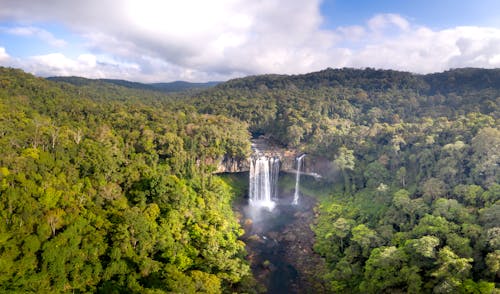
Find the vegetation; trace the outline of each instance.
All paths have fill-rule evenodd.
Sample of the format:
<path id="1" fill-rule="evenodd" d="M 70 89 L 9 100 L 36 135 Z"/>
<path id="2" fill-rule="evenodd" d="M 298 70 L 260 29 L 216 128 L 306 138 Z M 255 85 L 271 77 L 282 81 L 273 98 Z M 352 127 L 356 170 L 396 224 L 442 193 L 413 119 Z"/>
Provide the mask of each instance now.
<path id="1" fill-rule="evenodd" d="M 74 292 L 132 293 L 195 292 L 217 293 L 225 289 L 235 289 L 243 278 L 248 279 L 249 267 L 244 261 L 244 244 L 237 238 L 243 233 L 231 211 L 232 194 L 229 186 L 211 173 L 214 161 L 224 154 L 235 157 L 245 157 L 249 151 L 249 134 L 244 123 L 221 117 L 198 114 L 190 108 L 167 107 L 168 101 L 157 100 L 153 105 L 141 101 L 140 93 L 115 86 L 101 85 L 97 92 L 90 88 L 78 88 L 65 83 L 59 84 L 36 78 L 20 71 L 2 68 L 0 72 L 0 218 L 0 293 L 34 292 L 41 293 Z"/>
<path id="2" fill-rule="evenodd" d="M 49 77 L 48 80 L 54 81 L 65 82 L 76 85 L 90 85 L 98 83 L 108 84 L 108 86 L 112 84 L 132 89 L 142 90 L 157 91 L 166 93 L 179 92 L 190 90 L 196 90 L 208 88 L 216 85 L 220 82 L 194 83 L 179 81 L 167 83 L 157 83 L 145 84 L 136 82 L 132 82 L 123 80 L 111 79 L 101 79 L 95 80 L 78 77 Z"/>
<path id="3" fill-rule="evenodd" d="M 341 69 L 330 69 L 305 75 L 290 76 L 268 75 L 233 80 L 204 91 L 170 96 L 134 85 L 128 88 L 104 81 L 48 81 L 11 69 L 0 69 L 0 76 L 0 280 L 2 292 L 179 292 L 205 292 L 238 291 L 252 283 L 244 256 L 244 244 L 237 238 L 243 233 L 231 211 L 232 194 L 245 190 L 240 183 L 213 175 L 215 164 L 224 156 L 243 158 L 250 153 L 250 134 L 265 134 L 282 144 L 328 160 L 334 172 L 324 183 L 329 189 L 317 208 L 315 251 L 325 257 L 330 272 L 324 277 L 332 292 L 371 293 L 492 293 L 500 288 L 500 70 L 462 69 L 424 76 L 393 71 Z"/>
<path id="4" fill-rule="evenodd" d="M 193 97 L 191 102 L 204 113 L 221 114 L 248 122 L 252 132 L 266 134 L 290 148 L 298 148 L 305 152 L 327 158 L 337 172 L 330 180 L 330 197 L 323 197 L 317 209 L 316 241 L 315 250 L 326 258 L 330 273 L 325 277 L 333 292 L 376 293 L 406 292 L 413 293 L 490 293 L 499 286 L 500 176 L 500 106 L 500 70 L 464 69 L 423 76 L 392 71 L 341 69 L 328 69 L 322 72 L 296 76 L 258 76 L 230 81 Z"/>

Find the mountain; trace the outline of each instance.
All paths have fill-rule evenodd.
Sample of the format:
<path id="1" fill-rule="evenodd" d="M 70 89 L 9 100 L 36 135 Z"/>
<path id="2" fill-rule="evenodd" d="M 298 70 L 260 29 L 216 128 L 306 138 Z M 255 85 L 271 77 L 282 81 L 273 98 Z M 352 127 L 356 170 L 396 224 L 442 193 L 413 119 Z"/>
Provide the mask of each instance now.
<path id="1" fill-rule="evenodd" d="M 77 77 L 41 79 L 19 70 L 0 67 L 0 278 L 0 292 L 187 293 L 257 293 L 260 286 L 250 275 L 250 269 L 260 268 L 272 277 L 282 262 L 289 262 L 298 279 L 311 275 L 328 289 L 308 287 L 315 293 L 498 293 L 500 272 L 500 69 L 463 68 L 425 75 L 389 70 L 363 69 L 329 69 L 302 75 L 263 75 L 234 79 L 207 89 L 170 94 L 158 91 L 151 85 L 123 81 L 93 80 Z M 290 231 L 278 229 L 267 239 L 253 234 L 251 225 L 263 222 L 243 221 L 250 240 L 273 254 L 281 239 L 290 245 L 276 261 L 245 253 L 241 237 L 244 232 L 231 208 L 231 203 L 247 201 L 249 175 L 214 175 L 219 161 L 237 162 L 251 156 L 251 136 L 262 138 L 295 154 L 307 154 L 302 161 L 304 171 L 315 172 L 314 167 L 326 167 L 321 179 L 301 178 L 300 198 L 318 201 L 313 212 L 302 206 L 285 208 L 298 217 L 306 213 L 315 218 L 301 223 L 314 231 L 314 245 L 306 245 Z M 296 176 L 279 173 L 280 202 L 294 195 Z M 326 273 L 311 270 L 301 262 L 316 253 L 323 257 Z"/>
<path id="2" fill-rule="evenodd" d="M 134 89 L 156 91 L 167 93 L 186 91 L 186 90 L 203 89 L 209 88 L 215 86 L 221 82 L 194 83 L 183 81 L 177 81 L 165 83 L 142 83 L 123 80 L 117 79 L 90 79 L 79 77 L 72 76 L 70 77 L 49 77 L 46 79 L 53 81 L 62 82 L 66 82 L 78 86 L 89 85 L 93 83 L 105 83 L 112 84 L 128 88 Z"/>
<path id="3" fill-rule="evenodd" d="M 231 208 L 232 190 L 222 179 L 209 173 L 209 166 L 201 159 L 227 154 L 233 157 L 242 157 L 250 151 L 249 135 L 244 124 L 232 119 L 197 114 L 195 110 L 186 115 L 180 107 L 176 108 L 167 102 L 163 93 L 131 89 L 109 83 L 73 77 L 69 79 L 80 86 L 35 77 L 20 70 L 0 67 L 0 218 L 0 293 L 44 292 L 49 293 L 78 292 L 101 293 L 196 293 L 249 292 L 236 290 L 241 280 L 250 278 L 250 268 L 244 260 L 244 245 L 239 239 L 242 232 Z"/>
<path id="4" fill-rule="evenodd" d="M 175 82 L 163 83 L 156 83 L 148 84 L 156 90 L 158 90 L 164 92 L 176 92 L 188 90 L 193 89 L 202 89 L 209 88 L 213 87 L 217 85 L 222 82 L 215 81 L 203 83 L 195 83 L 183 81 L 173 81 Z"/>
<path id="5" fill-rule="evenodd" d="M 461 92 L 469 90 L 478 90 L 490 88 L 500 89 L 500 69 L 465 68 L 453 69 L 443 72 L 423 75 L 399 71 L 368 68 L 364 69 L 344 68 L 334 69 L 328 68 L 321 71 L 297 75 L 260 75 L 234 79 L 216 85 L 220 89 L 242 89 L 253 90 L 266 88 L 270 90 L 286 89 L 293 87 L 301 89 L 315 89 L 327 87 L 342 87 L 359 88 L 365 90 L 410 89 L 423 91 L 427 94 L 457 92 Z"/>

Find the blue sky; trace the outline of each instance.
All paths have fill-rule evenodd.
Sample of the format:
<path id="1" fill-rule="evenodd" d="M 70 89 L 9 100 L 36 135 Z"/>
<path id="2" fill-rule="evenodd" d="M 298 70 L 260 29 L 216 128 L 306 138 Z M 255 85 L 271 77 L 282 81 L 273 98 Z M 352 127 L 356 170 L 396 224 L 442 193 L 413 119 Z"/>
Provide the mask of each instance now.
<path id="1" fill-rule="evenodd" d="M 494 0 L 459 0 L 388 0 L 340 1 L 331 0 L 325 1 L 321 4 L 321 10 L 326 19 L 326 23 L 325 27 L 334 28 L 337 26 L 354 25 L 361 23 L 372 17 L 373 15 L 383 13 L 396 13 L 418 24 L 427 26 L 433 29 L 444 29 L 459 26 L 498 26 L 500 23 L 500 1 Z"/>
<path id="2" fill-rule="evenodd" d="M 319 70 L 329 67 L 382 68 L 424 73 L 436 72 L 459 67 L 500 68 L 500 1 L 489 0 L 465 1 L 439 0 L 367 0 L 363 1 L 309 0 L 193 0 L 171 1 L 149 0 L 96 0 L 76 1 L 54 0 L 0 0 L 0 65 L 20 68 L 40 76 L 75 75 L 93 78 L 117 78 L 137 81 L 152 82 L 180 80 L 196 81 L 223 80 L 247 75 L 269 73 L 296 74 Z"/>

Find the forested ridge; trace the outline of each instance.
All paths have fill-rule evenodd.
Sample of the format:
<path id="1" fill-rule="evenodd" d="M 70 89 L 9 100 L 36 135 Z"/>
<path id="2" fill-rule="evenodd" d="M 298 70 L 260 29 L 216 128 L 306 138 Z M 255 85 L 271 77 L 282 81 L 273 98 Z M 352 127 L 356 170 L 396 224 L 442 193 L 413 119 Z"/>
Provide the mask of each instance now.
<path id="1" fill-rule="evenodd" d="M 79 86 L 86 85 L 94 85 L 98 83 L 110 85 L 115 85 L 120 86 L 131 89 L 142 90 L 156 91 L 166 93 L 180 92 L 190 90 L 198 90 L 208 88 L 216 85 L 220 82 L 193 83 L 182 81 L 178 81 L 166 83 L 151 83 L 147 84 L 116 79 L 99 79 L 95 80 L 72 76 L 73 77 L 50 77 L 46 79 L 58 82 L 64 82 L 75 85 Z"/>
<path id="2" fill-rule="evenodd" d="M 314 227 L 316 238 L 315 251 L 325 257 L 330 272 L 324 277 L 333 293 L 487 293 L 498 292 L 500 273 L 500 115 L 500 70 L 466 68 L 428 75 L 383 70 L 329 69 L 315 73 L 293 76 L 268 75 L 232 80 L 194 97 L 191 102 L 204 113 L 221 114 L 248 122 L 252 132 L 267 135 L 286 146 L 329 159 L 337 172 L 324 183 L 333 191 L 322 198 L 317 210 L 319 216 Z"/>
<path id="3" fill-rule="evenodd" d="M 189 107 L 168 107 L 165 98 L 154 100 L 150 96 L 118 87 L 79 88 L 66 84 L 56 84 L 15 70 L 2 68 L 0 72 L 0 217 L 0 293 L 36 292 L 40 293 L 77 292 L 126 293 L 193 293 L 197 292 L 216 293 L 238 287 L 242 278 L 249 278 L 249 267 L 244 261 L 244 245 L 238 238 L 242 232 L 231 210 L 232 191 L 229 186 L 211 173 L 210 161 L 224 154 L 243 158 L 249 151 L 248 132 L 244 123 L 221 117 L 198 114 Z"/>
<path id="4" fill-rule="evenodd" d="M 265 75 L 232 80 L 201 92 L 171 95 L 137 87 L 130 88 L 102 81 L 85 81 L 79 84 L 39 79 L 18 70 L 1 68 L 0 73 L 0 216 L 0 288 L 2 292 L 133 292 L 137 293 L 251 291 L 252 280 L 244 256 L 244 244 L 237 238 L 243 233 L 231 211 L 232 190 L 230 186 L 213 173 L 216 164 L 223 156 L 245 158 L 250 152 L 250 135 L 264 134 L 283 146 L 323 158 L 333 165 L 333 172 L 320 183 L 331 192 L 318 198 L 315 251 L 325 258 L 329 273 L 323 277 L 333 293 L 492 293 L 500 288 L 500 70 L 460 69 L 429 75 L 422 75 L 386 70 L 331 69 L 304 75 Z"/>

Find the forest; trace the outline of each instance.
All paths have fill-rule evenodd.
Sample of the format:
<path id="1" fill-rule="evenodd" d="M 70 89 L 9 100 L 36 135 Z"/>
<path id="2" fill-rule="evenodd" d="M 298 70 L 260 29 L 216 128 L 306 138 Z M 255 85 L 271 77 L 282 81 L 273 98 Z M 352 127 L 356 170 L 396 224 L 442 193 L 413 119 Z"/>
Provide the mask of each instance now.
<path id="1" fill-rule="evenodd" d="M 211 173 L 211 160 L 225 154 L 235 157 L 246 156 L 250 149 L 246 123 L 214 115 L 199 114 L 189 106 L 170 106 L 158 93 L 141 92 L 104 84 L 78 87 L 65 83 L 48 82 L 17 70 L 2 68 L 0 74 L 0 120 L 1 124 L 0 149 L 0 216 L 0 293 L 34 292 L 39 293 L 86 292 L 109 293 L 217 293 L 238 287 L 249 275 L 249 266 L 244 260 L 244 244 L 237 238 L 243 233 L 231 210 L 232 188 Z"/>
<path id="2" fill-rule="evenodd" d="M 47 293 L 74 292 L 122 293 L 254 293 L 256 289 L 241 237 L 244 233 L 232 208 L 237 188 L 213 171 L 222 157 L 244 159 L 250 155 L 250 138 L 264 135 L 285 148 L 297 150 L 329 161 L 335 169 L 320 182 L 322 193 L 317 194 L 316 219 L 311 225 L 316 236 L 314 251 L 325 259 L 327 273 L 321 276 L 331 293 L 500 293 L 500 70 L 467 68 L 426 75 L 375 69 L 330 69 L 303 75 L 263 75 L 231 80 L 207 89 L 172 93 L 121 83 L 80 79 L 41 79 L 16 69 L 0 67 L 0 293 L 30 292 Z"/>

